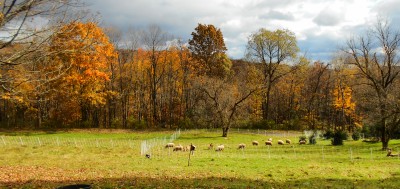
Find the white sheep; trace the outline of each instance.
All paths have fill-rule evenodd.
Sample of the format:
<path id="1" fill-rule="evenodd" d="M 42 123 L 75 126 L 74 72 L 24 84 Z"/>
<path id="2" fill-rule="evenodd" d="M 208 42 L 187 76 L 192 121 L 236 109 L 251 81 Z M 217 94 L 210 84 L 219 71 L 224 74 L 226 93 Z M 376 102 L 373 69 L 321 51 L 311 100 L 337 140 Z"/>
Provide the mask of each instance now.
<path id="1" fill-rule="evenodd" d="M 191 146 L 192 145 L 188 145 L 184 147 L 183 150 L 184 151 L 189 151 Z"/>
<path id="2" fill-rule="evenodd" d="M 244 149 L 246 145 L 242 143 L 238 145 L 238 149 Z"/>
<path id="3" fill-rule="evenodd" d="M 259 142 L 257 141 L 252 141 L 252 145 L 254 146 L 258 146 Z"/>
<path id="4" fill-rule="evenodd" d="M 393 154 L 391 149 L 389 147 L 387 156 L 390 157 L 396 157 L 400 156 L 400 154 Z"/>
<path id="5" fill-rule="evenodd" d="M 268 145 L 272 146 L 272 141 L 266 141 L 265 144 Z"/>
<path id="6" fill-rule="evenodd" d="M 278 145 L 284 145 L 284 142 L 282 140 L 278 140 Z"/>
<path id="7" fill-rule="evenodd" d="M 269 138 L 268 141 L 272 142 L 274 140 L 271 138 Z"/>
<path id="8" fill-rule="evenodd" d="M 224 145 L 221 145 L 217 146 L 215 151 L 223 151 L 224 149 Z"/>
<path id="9" fill-rule="evenodd" d="M 290 139 L 286 139 L 286 143 L 289 144 L 291 144 L 291 140 Z"/>
<path id="10" fill-rule="evenodd" d="M 167 143 L 165 147 L 166 148 L 171 148 L 175 146 L 174 143 Z"/>
<path id="11" fill-rule="evenodd" d="M 300 145 L 305 144 L 306 144 L 306 141 L 304 140 L 300 140 L 299 143 Z"/>

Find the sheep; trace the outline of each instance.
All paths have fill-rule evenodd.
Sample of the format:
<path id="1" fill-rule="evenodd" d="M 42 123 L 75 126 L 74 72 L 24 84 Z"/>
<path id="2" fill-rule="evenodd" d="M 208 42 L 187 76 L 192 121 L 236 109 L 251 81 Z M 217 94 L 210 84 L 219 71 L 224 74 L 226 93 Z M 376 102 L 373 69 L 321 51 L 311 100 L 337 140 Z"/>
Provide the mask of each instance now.
<path id="1" fill-rule="evenodd" d="M 214 148 L 214 147 L 213 143 L 210 143 L 208 147 L 208 150 L 210 150 Z"/>
<path id="2" fill-rule="evenodd" d="M 286 143 L 289 144 L 291 144 L 291 140 L 290 139 L 286 139 Z"/>
<path id="3" fill-rule="evenodd" d="M 196 150 L 196 146 L 192 144 L 189 145 L 189 150 L 192 152 Z"/>
<path id="4" fill-rule="evenodd" d="M 268 141 L 272 142 L 274 140 L 271 138 L 269 138 Z"/>
<path id="5" fill-rule="evenodd" d="M 278 140 L 278 145 L 284 145 L 284 142 L 282 140 Z"/>
<path id="6" fill-rule="evenodd" d="M 300 140 L 299 143 L 300 145 L 305 144 L 306 144 L 306 141 L 304 140 Z"/>
<path id="7" fill-rule="evenodd" d="M 272 141 L 266 141 L 265 144 L 268 145 L 272 146 Z"/>
<path id="8" fill-rule="evenodd" d="M 387 157 L 396 157 L 400 156 L 400 154 L 392 154 L 392 151 L 389 147 Z"/>
<path id="9" fill-rule="evenodd" d="M 246 145 L 242 143 L 238 145 L 238 149 L 244 149 Z"/>
<path id="10" fill-rule="evenodd" d="M 223 151 L 224 149 L 224 145 L 221 145 L 217 146 L 215 151 Z"/>
<path id="11" fill-rule="evenodd" d="M 175 146 L 174 143 L 167 143 L 165 147 L 166 148 L 171 148 Z"/>
<path id="12" fill-rule="evenodd" d="M 184 149 L 182 145 L 177 145 L 179 146 L 175 146 L 173 149 L 173 151 L 183 151 L 183 149 Z"/>
<path id="13" fill-rule="evenodd" d="M 184 151 L 189 151 L 191 146 L 192 145 L 188 145 L 184 147 L 183 150 Z"/>
<path id="14" fill-rule="evenodd" d="M 254 146 L 258 146 L 259 142 L 257 141 L 252 141 L 252 145 Z"/>

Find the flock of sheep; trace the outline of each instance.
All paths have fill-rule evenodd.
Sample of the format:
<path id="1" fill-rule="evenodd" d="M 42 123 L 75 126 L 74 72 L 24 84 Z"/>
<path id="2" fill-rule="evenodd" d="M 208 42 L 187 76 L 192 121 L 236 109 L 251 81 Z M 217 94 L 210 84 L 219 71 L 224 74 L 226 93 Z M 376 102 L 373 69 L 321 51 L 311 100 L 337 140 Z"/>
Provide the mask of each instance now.
<path id="1" fill-rule="evenodd" d="M 194 145 L 182 146 L 183 145 L 176 145 L 176 147 L 174 143 L 167 143 L 165 146 L 165 148 L 172 148 L 174 152 L 175 151 L 194 151 L 195 148 Z M 293 142 L 289 139 L 286 139 L 285 143 L 283 140 L 278 140 L 277 143 L 279 145 L 290 144 Z M 215 151 L 224 151 L 225 146 L 222 144 L 215 147 Z M 274 139 L 270 138 L 264 143 L 268 146 L 272 146 L 273 142 L 273 140 Z M 238 146 L 238 149 L 244 149 L 246 146 L 246 144 L 242 143 L 241 142 Z M 210 150 L 214 149 L 214 145 L 212 143 L 208 145 L 208 150 Z M 258 146 L 260 142 L 256 141 L 252 141 L 252 145 L 254 146 Z M 299 140 L 299 144 L 302 145 L 302 144 L 306 144 L 306 141 L 304 140 Z M 190 147 L 192 146 L 192 148 Z"/>

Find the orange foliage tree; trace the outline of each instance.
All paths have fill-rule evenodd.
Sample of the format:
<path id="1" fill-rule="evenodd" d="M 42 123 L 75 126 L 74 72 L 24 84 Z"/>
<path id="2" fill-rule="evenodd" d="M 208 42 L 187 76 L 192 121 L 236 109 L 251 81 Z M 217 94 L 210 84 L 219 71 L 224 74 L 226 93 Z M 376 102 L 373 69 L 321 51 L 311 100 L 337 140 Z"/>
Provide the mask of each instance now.
<path id="1" fill-rule="evenodd" d="M 53 95 L 56 97 L 58 106 L 54 109 L 54 116 L 66 123 L 80 119 L 84 122 L 89 120 L 91 114 L 94 126 L 98 126 L 98 115 L 96 111 L 91 111 L 91 109 L 104 105 L 108 95 L 113 95 L 114 92 L 105 90 L 105 82 L 109 79 L 108 64 L 113 64 L 117 56 L 113 46 L 109 41 L 108 37 L 104 33 L 95 23 L 90 22 L 86 23 L 76 22 L 72 22 L 62 28 L 52 36 L 52 40 L 49 49 L 54 54 L 51 60 L 56 67 L 62 67 L 66 70 L 61 79 L 54 83 L 53 87 L 58 91 Z"/>

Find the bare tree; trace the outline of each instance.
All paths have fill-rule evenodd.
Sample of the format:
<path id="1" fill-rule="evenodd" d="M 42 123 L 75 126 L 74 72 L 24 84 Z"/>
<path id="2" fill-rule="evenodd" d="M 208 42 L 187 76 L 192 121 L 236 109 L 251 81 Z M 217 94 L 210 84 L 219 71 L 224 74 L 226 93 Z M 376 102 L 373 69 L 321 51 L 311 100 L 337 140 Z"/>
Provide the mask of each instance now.
<path id="1" fill-rule="evenodd" d="M 379 122 L 378 123 L 379 131 L 381 132 L 382 150 L 387 149 L 390 138 L 391 131 L 399 125 L 399 121 L 393 118 L 397 118 L 399 113 L 397 106 L 398 106 L 397 102 L 399 99 L 398 95 L 393 93 L 395 84 L 398 80 L 400 71 L 399 67 L 400 61 L 400 56 L 398 55 L 400 48 L 400 32 L 393 30 L 387 20 L 378 20 L 374 27 L 365 34 L 349 39 L 344 50 L 349 56 L 348 63 L 355 66 L 358 70 L 361 77 L 367 81 L 366 84 L 373 89 L 378 102 L 377 106 Z"/>
<path id="2" fill-rule="evenodd" d="M 146 50 L 150 51 L 150 67 L 148 70 L 148 74 L 150 81 L 150 92 L 151 114 L 151 120 L 154 125 L 158 124 L 159 119 L 158 110 L 159 105 L 157 101 L 158 92 L 159 84 L 164 73 L 164 69 L 159 65 L 161 60 L 167 58 L 162 56 L 163 55 L 162 51 L 167 50 L 168 46 L 167 45 L 167 41 L 173 38 L 169 34 L 165 32 L 158 26 L 154 25 L 150 25 L 147 30 L 143 31 L 141 36 L 143 46 Z"/>

